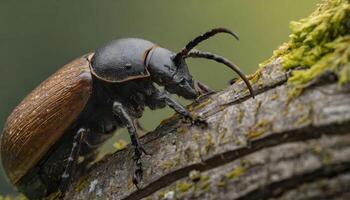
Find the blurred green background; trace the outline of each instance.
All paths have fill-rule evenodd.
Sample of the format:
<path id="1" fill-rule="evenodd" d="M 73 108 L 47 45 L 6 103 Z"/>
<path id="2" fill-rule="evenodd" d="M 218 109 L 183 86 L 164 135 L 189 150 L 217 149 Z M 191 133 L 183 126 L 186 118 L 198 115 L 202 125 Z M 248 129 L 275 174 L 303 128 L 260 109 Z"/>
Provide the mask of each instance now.
<path id="1" fill-rule="evenodd" d="M 57 69 L 71 60 L 93 50 L 112 39 L 124 37 L 138 37 L 150 40 L 173 51 L 179 51 L 190 39 L 211 28 L 221 26 L 227 27 L 239 33 L 241 40 L 237 42 L 229 36 L 221 35 L 210 40 L 197 48 L 225 56 L 243 68 L 246 73 L 251 73 L 257 68 L 258 63 L 269 57 L 274 49 L 287 40 L 290 32 L 288 26 L 289 22 L 303 17 L 309 14 L 320 0 L 186 0 L 149 0 L 145 1 L 137 0 L 87 0 L 81 1 L 57 0 L 17 1 L 0 0 L 0 127 L 1 131 L 6 118 L 14 107 L 36 86 Z M 216 90 L 226 86 L 229 79 L 235 76 L 233 72 L 218 64 L 201 59 L 199 60 L 189 60 L 188 64 L 195 79 L 201 80 Z M 142 120 L 146 128 L 151 130 L 164 118 L 172 114 L 172 110 L 166 109 L 161 111 L 151 112 L 147 111 Z M 13 191 L 0 168 L 0 194 L 6 194 Z"/>

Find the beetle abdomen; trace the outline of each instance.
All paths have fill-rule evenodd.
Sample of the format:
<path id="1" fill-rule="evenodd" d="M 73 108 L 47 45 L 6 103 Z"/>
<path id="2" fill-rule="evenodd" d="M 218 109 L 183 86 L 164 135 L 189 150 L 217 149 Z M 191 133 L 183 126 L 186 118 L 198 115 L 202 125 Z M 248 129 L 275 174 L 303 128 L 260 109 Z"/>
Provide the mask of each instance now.
<path id="1" fill-rule="evenodd" d="M 73 123 L 85 106 L 90 97 L 92 88 L 92 80 L 89 67 L 90 63 L 88 59 L 92 55 L 87 55 L 79 58 L 64 66 L 36 88 L 16 107 L 7 120 L 2 136 L 1 155 L 4 168 L 11 182 L 15 184 L 34 166 L 38 163 L 41 158 L 46 154 L 49 149 L 63 134 L 68 127 Z"/>

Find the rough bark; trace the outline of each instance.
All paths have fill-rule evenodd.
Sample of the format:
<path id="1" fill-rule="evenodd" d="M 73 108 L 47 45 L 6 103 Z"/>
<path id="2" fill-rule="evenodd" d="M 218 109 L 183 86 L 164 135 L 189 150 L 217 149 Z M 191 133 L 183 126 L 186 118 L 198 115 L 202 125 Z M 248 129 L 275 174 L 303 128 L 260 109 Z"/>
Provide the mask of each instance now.
<path id="1" fill-rule="evenodd" d="M 301 95 L 292 99 L 288 98 L 289 87 L 287 83 L 288 73 L 282 70 L 278 60 L 272 64 L 264 67 L 254 79 L 255 98 L 250 98 L 248 90 L 241 81 L 220 92 L 204 98 L 189 107 L 193 113 L 207 119 L 208 127 L 200 127 L 186 122 L 177 115 L 165 121 L 154 131 L 144 136 L 141 140 L 146 150 L 153 155 L 142 157 L 144 176 L 138 190 L 132 183 L 131 179 L 133 171 L 132 151 L 129 147 L 104 158 L 101 162 L 97 163 L 88 174 L 73 184 L 65 199 L 227 199 L 311 199 L 315 198 L 342 199 L 350 196 L 350 92 L 333 82 L 324 82 L 308 89 Z"/>

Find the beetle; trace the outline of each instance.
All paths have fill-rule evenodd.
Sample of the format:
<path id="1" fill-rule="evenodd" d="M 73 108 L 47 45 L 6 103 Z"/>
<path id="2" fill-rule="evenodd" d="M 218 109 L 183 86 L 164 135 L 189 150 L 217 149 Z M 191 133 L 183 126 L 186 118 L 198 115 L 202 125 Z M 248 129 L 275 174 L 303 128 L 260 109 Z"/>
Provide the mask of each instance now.
<path id="1" fill-rule="evenodd" d="M 199 121 L 185 107 L 172 98 L 170 94 L 175 94 L 190 100 L 194 100 L 200 95 L 211 91 L 209 87 L 202 83 L 194 81 L 188 69 L 185 59 L 190 57 L 211 59 L 227 66 L 234 70 L 246 84 L 253 97 L 253 90 L 247 78 L 237 66 L 223 57 L 208 52 L 204 52 L 194 49 L 198 44 L 219 33 L 227 33 L 239 39 L 235 33 L 225 28 L 214 28 L 190 41 L 180 52 L 175 53 L 146 40 L 135 38 L 119 39 L 111 41 L 95 51 L 80 57 L 65 65 L 43 82 L 26 97 L 14 110 L 7 119 L 3 132 L 1 142 L 1 154 L 3 166 L 11 182 L 15 186 L 29 198 L 35 199 L 44 197 L 58 190 L 63 194 L 67 189 L 73 176 L 83 172 L 96 155 L 96 149 L 114 133 L 117 128 L 126 127 L 130 136 L 135 168 L 133 178 L 136 187 L 142 176 L 142 168 L 141 155 L 146 153 L 138 141 L 137 130 L 137 119 L 141 117 L 145 106 L 154 109 L 162 108 L 168 106 L 184 117 L 193 121 Z M 77 158 L 82 156 L 83 160 Z"/>

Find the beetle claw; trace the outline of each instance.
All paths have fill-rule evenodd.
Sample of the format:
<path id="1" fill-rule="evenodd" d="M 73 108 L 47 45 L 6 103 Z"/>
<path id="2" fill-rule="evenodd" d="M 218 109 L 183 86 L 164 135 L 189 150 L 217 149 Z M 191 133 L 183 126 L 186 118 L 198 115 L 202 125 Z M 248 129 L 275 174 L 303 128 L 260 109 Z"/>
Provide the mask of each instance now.
<path id="1" fill-rule="evenodd" d="M 192 126 L 193 125 L 203 127 L 207 127 L 208 125 L 208 124 L 204 118 L 200 116 L 196 116 L 196 115 L 191 114 L 187 116 L 185 116 L 185 120 L 190 122 Z"/>
<path id="2" fill-rule="evenodd" d="M 139 157 L 138 159 L 134 160 L 135 162 L 136 168 L 133 175 L 133 180 L 132 178 L 133 183 L 138 190 L 140 190 L 140 188 L 138 184 L 141 182 L 143 175 L 142 163 Z"/>

